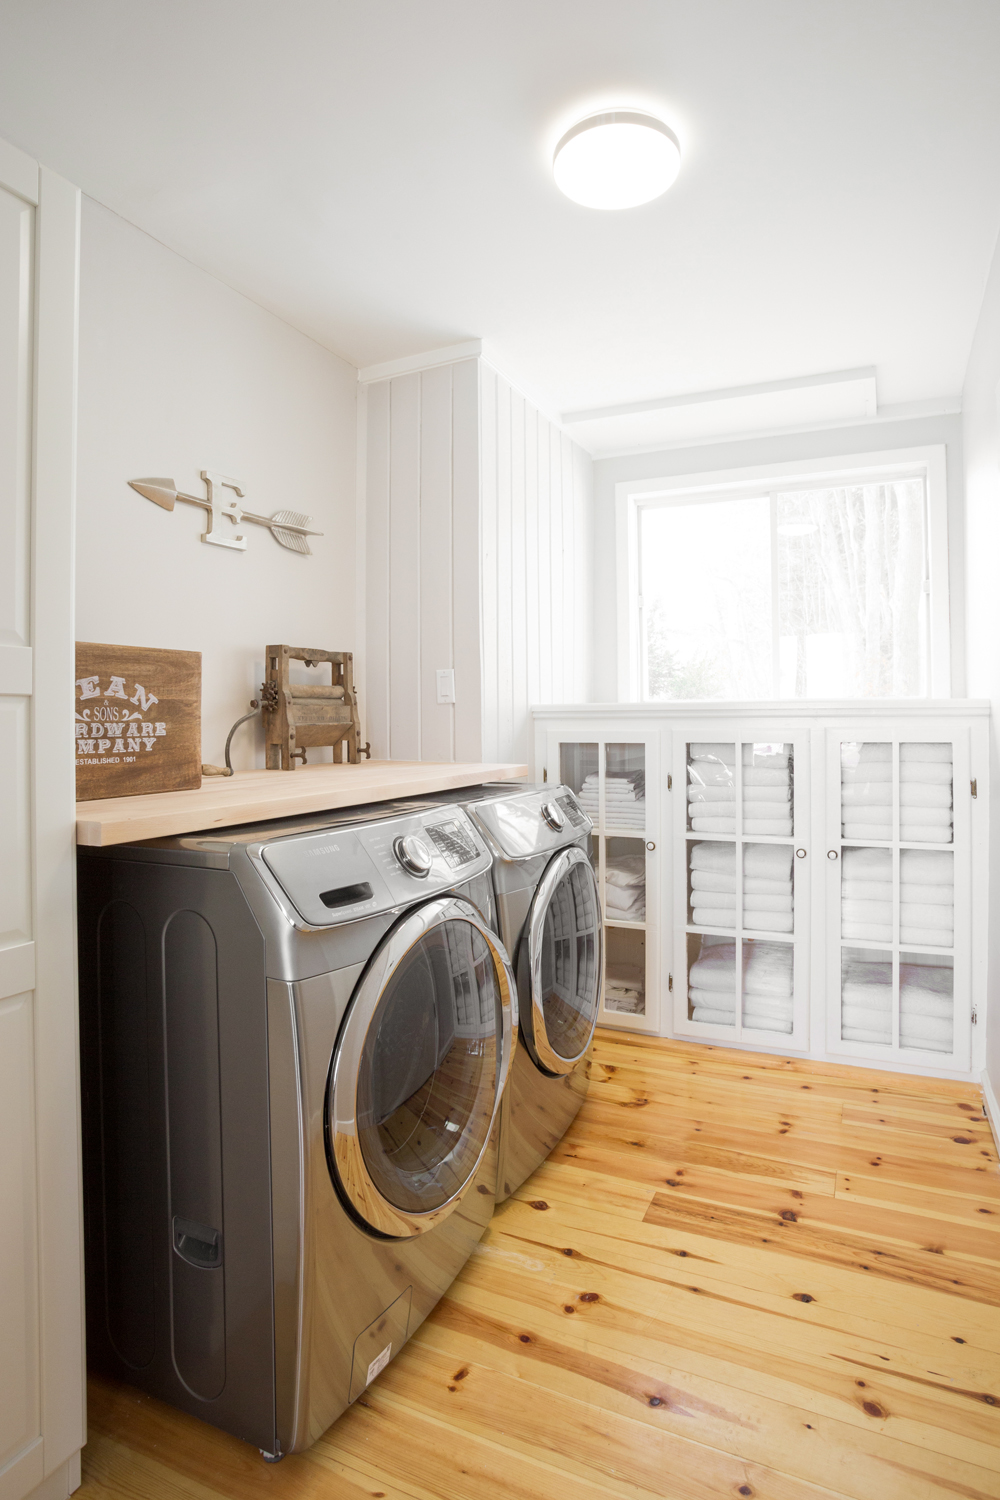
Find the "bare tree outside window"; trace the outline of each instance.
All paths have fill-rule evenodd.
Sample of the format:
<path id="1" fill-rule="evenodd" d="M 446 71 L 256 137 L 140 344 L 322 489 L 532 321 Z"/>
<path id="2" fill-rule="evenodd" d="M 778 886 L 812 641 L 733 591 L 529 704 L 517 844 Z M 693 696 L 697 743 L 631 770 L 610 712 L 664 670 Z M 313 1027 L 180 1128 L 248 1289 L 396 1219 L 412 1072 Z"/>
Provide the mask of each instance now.
<path id="1" fill-rule="evenodd" d="M 779 492 L 735 500 L 705 500 L 647 508 L 642 516 L 641 553 L 646 695 L 653 700 L 920 696 L 928 691 L 928 629 L 926 495 L 922 477 Z"/>

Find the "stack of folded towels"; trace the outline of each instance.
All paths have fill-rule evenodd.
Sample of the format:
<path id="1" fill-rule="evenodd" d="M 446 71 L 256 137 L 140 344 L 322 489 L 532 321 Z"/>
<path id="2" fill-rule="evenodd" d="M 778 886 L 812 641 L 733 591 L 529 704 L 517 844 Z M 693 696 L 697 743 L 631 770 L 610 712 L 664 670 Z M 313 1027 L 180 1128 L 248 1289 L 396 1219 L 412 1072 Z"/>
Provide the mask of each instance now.
<path id="1" fill-rule="evenodd" d="M 605 873 L 605 896 L 606 914 L 609 919 L 622 921 L 641 922 L 645 921 L 645 855 L 638 854 L 608 856 Z"/>
<path id="2" fill-rule="evenodd" d="M 784 746 L 761 747 L 746 743 L 742 748 L 743 818 L 742 831 L 747 834 L 791 837 L 792 832 L 792 774 L 789 749 Z M 731 743 L 693 743 L 689 746 L 688 797 L 692 831 L 703 833 L 734 833 L 736 826 L 735 776 L 736 746 Z"/>
<path id="3" fill-rule="evenodd" d="M 744 1027 L 790 1035 L 793 1022 L 793 951 L 792 944 L 753 939 L 745 943 L 742 968 L 742 1018 Z M 692 1019 L 699 1022 L 733 1026 L 735 1022 L 736 992 L 736 943 L 722 938 L 706 936 L 701 939 L 701 952 L 689 973 L 689 998 Z"/>
<path id="4" fill-rule="evenodd" d="M 645 780 L 643 771 L 607 771 L 605 778 L 605 826 L 643 830 L 645 826 Z M 598 824 L 599 804 L 599 775 L 595 773 L 585 777 L 579 797 L 579 801 L 594 823 Z"/>
<path id="5" fill-rule="evenodd" d="M 900 1046 L 949 1053 L 953 1048 L 953 969 L 930 962 L 900 964 Z M 844 1040 L 889 1045 L 892 1039 L 892 962 L 863 960 L 845 956 L 842 983 L 842 1036 Z"/>
<path id="6" fill-rule="evenodd" d="M 900 839 L 905 842 L 952 843 L 952 752 L 950 744 L 913 742 L 900 744 Z M 856 749 L 845 749 L 842 767 L 842 825 L 844 838 L 888 841 L 892 836 L 892 745 L 887 743 L 863 743 Z"/>
<path id="7" fill-rule="evenodd" d="M 790 933 L 794 930 L 791 845 L 761 844 L 743 846 L 742 899 L 744 928 Z M 707 842 L 692 844 L 690 851 L 691 902 L 694 926 L 735 929 L 736 905 L 736 847 L 733 843 Z"/>
<path id="8" fill-rule="evenodd" d="M 949 948 L 954 944 L 954 862 L 950 852 L 906 849 L 900 851 L 900 943 Z M 889 849 L 849 848 L 843 850 L 842 877 L 842 938 L 892 943 L 892 853 Z"/>
<path id="9" fill-rule="evenodd" d="M 609 965 L 604 988 L 604 1003 L 606 1009 L 620 1013 L 641 1015 L 645 1013 L 644 994 L 644 978 L 641 967 L 637 965 L 616 964 L 613 970 Z"/>

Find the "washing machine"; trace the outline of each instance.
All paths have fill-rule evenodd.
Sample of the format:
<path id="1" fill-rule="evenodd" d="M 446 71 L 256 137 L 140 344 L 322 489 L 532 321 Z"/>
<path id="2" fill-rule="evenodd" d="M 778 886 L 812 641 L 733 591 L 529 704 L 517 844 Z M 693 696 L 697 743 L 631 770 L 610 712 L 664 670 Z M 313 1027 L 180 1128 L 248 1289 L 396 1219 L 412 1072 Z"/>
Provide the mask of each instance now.
<path id="1" fill-rule="evenodd" d="M 413 804 L 81 851 L 79 872 L 89 1351 L 95 1365 L 250 1442 L 271 1460 L 310 1445 L 386 1366 L 446 1291 L 489 1223 L 496 1195 L 499 1112 L 517 1035 L 516 983 L 495 927 L 490 849 L 463 809 Z"/>
<path id="2" fill-rule="evenodd" d="M 604 933 L 598 885 L 591 858 L 592 823 L 568 786 L 497 783 L 434 795 L 437 802 L 463 807 L 492 851 L 498 934 L 513 959 L 518 984 L 520 1027 L 509 1084 L 502 1103 L 498 1202 L 513 1193 L 551 1152 L 574 1120 L 586 1094 L 586 1061 L 599 1010 L 603 979 Z"/>

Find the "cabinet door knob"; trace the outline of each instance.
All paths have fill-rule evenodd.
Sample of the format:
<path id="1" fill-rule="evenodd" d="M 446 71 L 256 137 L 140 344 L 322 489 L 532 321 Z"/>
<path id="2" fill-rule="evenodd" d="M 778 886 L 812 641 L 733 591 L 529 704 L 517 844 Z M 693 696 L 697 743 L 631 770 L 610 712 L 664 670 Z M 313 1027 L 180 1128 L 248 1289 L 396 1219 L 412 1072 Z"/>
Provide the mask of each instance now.
<path id="1" fill-rule="evenodd" d="M 802 859 L 807 856 L 807 851 L 803 848 L 798 848 L 795 852 L 797 858 Z"/>
<path id="2" fill-rule="evenodd" d="M 655 850 L 656 846 L 654 841 L 647 841 L 645 846 L 647 850 L 651 852 Z"/>
<path id="3" fill-rule="evenodd" d="M 827 856 L 828 860 L 836 861 L 839 857 L 838 851 L 834 850 L 829 850 Z"/>

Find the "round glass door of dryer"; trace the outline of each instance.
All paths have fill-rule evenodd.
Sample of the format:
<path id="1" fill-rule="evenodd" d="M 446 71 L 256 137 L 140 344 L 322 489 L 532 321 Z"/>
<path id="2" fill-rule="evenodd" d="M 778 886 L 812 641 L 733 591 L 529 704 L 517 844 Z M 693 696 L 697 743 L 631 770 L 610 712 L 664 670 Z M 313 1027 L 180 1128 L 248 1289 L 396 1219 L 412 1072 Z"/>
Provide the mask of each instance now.
<path id="1" fill-rule="evenodd" d="M 438 1223 L 459 1204 L 486 1150 L 506 1081 L 516 1024 L 516 993 L 505 951 L 470 904 L 448 896 L 428 903 L 403 919 L 386 937 L 361 981 L 347 1013 L 332 1066 L 327 1099 L 327 1136 L 332 1176 L 355 1214 L 377 1233 L 411 1238 Z"/>
<path id="2" fill-rule="evenodd" d="M 536 1063 L 553 1074 L 569 1073 L 587 1051 L 598 1018 L 603 968 L 603 928 L 597 880 L 590 861 L 579 847 L 562 850 L 548 865 L 535 893 L 519 948 L 519 968 L 521 1031 Z"/>

